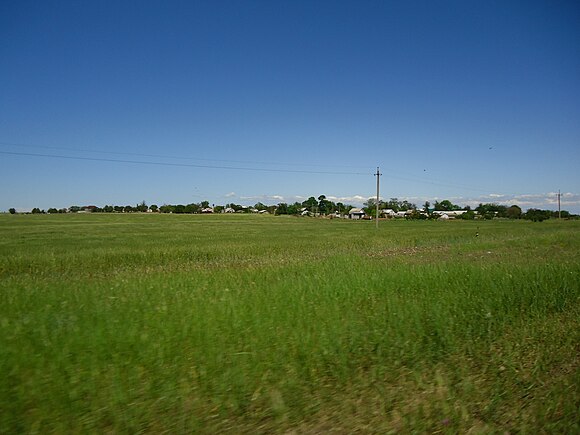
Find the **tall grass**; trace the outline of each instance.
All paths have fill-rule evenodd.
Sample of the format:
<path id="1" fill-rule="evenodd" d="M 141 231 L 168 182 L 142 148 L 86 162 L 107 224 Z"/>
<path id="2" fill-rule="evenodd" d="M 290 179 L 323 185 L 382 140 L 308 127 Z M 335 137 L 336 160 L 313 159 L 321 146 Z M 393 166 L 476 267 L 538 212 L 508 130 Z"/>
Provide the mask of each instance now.
<path id="1" fill-rule="evenodd" d="M 580 292 L 579 225 L 575 222 L 385 222 L 377 232 L 370 223 L 259 216 L 68 215 L 64 216 L 2 216 L 0 250 L 0 431 L 5 433 L 58 432 L 276 432 L 373 431 L 577 432 Z"/>

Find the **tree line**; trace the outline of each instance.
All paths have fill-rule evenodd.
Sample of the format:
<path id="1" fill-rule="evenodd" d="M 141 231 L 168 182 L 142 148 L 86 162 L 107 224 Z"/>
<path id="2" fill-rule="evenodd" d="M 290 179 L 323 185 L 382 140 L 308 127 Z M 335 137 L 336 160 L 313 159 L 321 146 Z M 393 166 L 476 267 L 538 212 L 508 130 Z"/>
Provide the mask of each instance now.
<path id="1" fill-rule="evenodd" d="M 135 205 L 107 205 L 103 207 L 91 206 L 72 206 L 68 208 L 50 208 L 46 211 L 39 208 L 33 208 L 31 214 L 37 214 L 78 213 L 82 212 L 101 213 L 129 213 L 142 212 L 186 214 L 195 214 L 207 212 L 218 213 L 228 212 L 239 213 L 266 212 L 277 215 L 308 215 L 312 216 L 347 215 L 354 206 L 341 202 L 333 202 L 324 195 L 316 197 L 312 196 L 301 202 L 288 203 L 282 202 L 275 205 L 267 205 L 259 202 L 252 206 L 230 203 L 223 205 L 210 205 L 208 200 L 197 203 L 181 204 L 148 205 L 143 201 Z M 447 200 L 435 201 L 432 205 L 428 200 L 420 207 L 413 203 L 395 198 L 385 201 L 379 201 L 379 213 L 389 210 L 396 212 L 405 212 L 405 219 L 438 219 L 441 214 L 435 212 L 457 211 L 461 210 L 465 212 L 455 217 L 459 219 L 469 220 L 478 218 L 489 219 L 497 218 L 524 219 L 535 221 L 541 221 L 551 218 L 556 218 L 560 216 L 564 218 L 577 217 L 566 210 L 556 211 L 531 208 L 524 212 L 518 205 L 507 206 L 494 203 L 481 203 L 473 209 L 469 206 L 462 207 Z M 364 204 L 362 209 L 367 217 L 376 217 L 376 202 L 375 198 L 369 198 Z M 16 214 L 16 210 L 10 207 L 9 214 Z"/>
<path id="2" fill-rule="evenodd" d="M 465 206 L 454 204 L 448 200 L 436 201 L 432 204 L 427 200 L 421 208 L 407 201 L 401 201 L 396 198 L 392 198 L 388 201 L 379 201 L 379 213 L 384 210 L 391 210 L 395 212 L 404 211 L 410 212 L 405 217 L 409 219 L 438 219 L 441 214 L 436 212 L 457 211 L 461 210 L 466 212 L 456 216 L 457 219 L 472 220 L 477 218 L 484 219 L 502 218 L 515 219 L 525 219 L 535 221 L 542 221 L 551 218 L 568 218 L 576 216 L 565 210 L 559 211 L 530 208 L 525 212 L 517 205 L 508 206 L 495 203 L 481 203 L 476 207 L 472 209 L 469 205 Z M 376 217 L 376 200 L 372 197 L 365 203 L 363 209 L 368 216 Z"/>

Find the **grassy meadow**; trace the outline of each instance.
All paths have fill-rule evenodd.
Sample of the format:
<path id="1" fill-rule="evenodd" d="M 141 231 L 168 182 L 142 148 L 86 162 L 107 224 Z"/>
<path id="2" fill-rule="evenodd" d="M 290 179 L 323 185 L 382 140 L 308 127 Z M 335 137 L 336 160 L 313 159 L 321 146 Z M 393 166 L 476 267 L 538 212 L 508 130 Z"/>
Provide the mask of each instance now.
<path id="1" fill-rule="evenodd" d="M 580 221 L 456 221 L 450 222 L 386 221 L 376 230 L 373 223 L 323 219 L 245 215 L 76 214 L 72 215 L 0 215 L 0 433 L 354 433 L 505 433 L 580 433 Z"/>

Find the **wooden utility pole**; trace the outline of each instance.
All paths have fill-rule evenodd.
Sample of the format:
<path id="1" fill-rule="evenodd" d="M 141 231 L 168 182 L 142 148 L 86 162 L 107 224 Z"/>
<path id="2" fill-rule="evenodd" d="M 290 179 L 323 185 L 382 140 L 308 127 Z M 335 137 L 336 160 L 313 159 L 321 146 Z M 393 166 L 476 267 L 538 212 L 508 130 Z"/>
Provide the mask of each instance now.
<path id="1" fill-rule="evenodd" d="M 381 175 L 379 171 L 379 167 L 377 167 L 377 171 L 375 175 L 377 178 L 377 183 L 376 202 L 376 227 L 378 230 L 379 222 L 379 198 L 380 188 L 380 184 L 379 180 Z"/>
<path id="2" fill-rule="evenodd" d="M 561 196 L 560 189 L 558 192 L 558 218 L 561 219 L 561 199 L 560 201 Z"/>

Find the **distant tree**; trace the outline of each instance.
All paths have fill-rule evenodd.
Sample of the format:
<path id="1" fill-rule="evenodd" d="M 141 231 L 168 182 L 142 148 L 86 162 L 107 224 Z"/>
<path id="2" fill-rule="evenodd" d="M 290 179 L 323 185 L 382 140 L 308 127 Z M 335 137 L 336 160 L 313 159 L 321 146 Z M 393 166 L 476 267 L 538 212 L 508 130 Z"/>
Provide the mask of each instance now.
<path id="1" fill-rule="evenodd" d="M 200 204 L 200 206 L 202 209 L 210 207 L 209 206 L 209 201 L 202 201 Z"/>
<path id="2" fill-rule="evenodd" d="M 475 209 L 479 215 L 486 219 L 491 219 L 495 217 L 506 217 L 507 207 L 505 206 L 494 203 L 488 203 L 484 204 L 480 203 Z"/>
<path id="3" fill-rule="evenodd" d="M 338 208 L 336 203 L 332 201 L 328 200 L 328 204 L 327 206 L 329 213 L 334 213 L 338 212 Z"/>
<path id="4" fill-rule="evenodd" d="M 333 211 L 332 209 L 333 204 L 331 201 L 327 200 L 325 195 L 320 195 L 318 198 L 318 210 L 320 213 L 325 215 Z"/>
<path id="5" fill-rule="evenodd" d="M 367 216 L 375 216 L 375 209 L 376 207 L 375 202 L 376 204 L 375 198 L 368 198 L 368 200 L 367 201 L 363 203 L 363 210 Z"/>
<path id="6" fill-rule="evenodd" d="M 279 203 L 277 206 L 275 215 L 287 215 L 288 213 L 288 204 L 286 203 Z"/>
<path id="7" fill-rule="evenodd" d="M 114 212 L 114 207 L 110 205 L 106 205 L 103 207 L 103 211 L 107 213 L 111 213 Z"/>
<path id="8" fill-rule="evenodd" d="M 57 214 L 58 212 L 59 211 L 55 208 L 49 208 L 47 211 L 47 213 L 52 214 Z"/>
<path id="9" fill-rule="evenodd" d="M 288 214 L 295 215 L 299 215 L 301 212 L 301 210 L 303 207 L 302 203 L 296 202 L 288 206 Z"/>
<path id="10" fill-rule="evenodd" d="M 523 216 L 524 219 L 531 220 L 534 222 L 541 222 L 550 218 L 552 212 L 548 210 L 544 210 L 532 208 L 529 208 Z"/>
<path id="11" fill-rule="evenodd" d="M 459 210 L 462 208 L 461 207 L 452 203 L 451 201 L 447 200 L 442 200 L 441 202 L 435 201 L 434 206 L 434 210 L 439 211 L 448 211 Z"/>
<path id="12" fill-rule="evenodd" d="M 156 204 L 153 204 L 149 206 L 149 210 L 151 210 L 153 212 L 158 212 L 159 208 Z"/>
<path id="13" fill-rule="evenodd" d="M 566 218 L 566 219 L 571 217 L 572 216 L 570 212 L 566 210 L 561 210 L 560 214 L 562 218 Z M 552 217 L 559 217 L 557 211 L 554 212 L 555 215 Z"/>
<path id="14" fill-rule="evenodd" d="M 498 205 L 497 210 L 497 216 L 502 218 L 506 218 L 507 216 L 507 211 L 508 207 L 503 205 Z"/>
<path id="15" fill-rule="evenodd" d="M 171 205 L 163 204 L 159 209 L 160 212 L 163 213 L 172 213 L 174 207 Z"/>
<path id="16" fill-rule="evenodd" d="M 302 203 L 302 207 L 306 207 L 309 211 L 314 213 L 315 212 L 317 207 L 318 207 L 318 201 L 313 197 L 309 197 L 308 199 L 303 202 Z"/>
<path id="17" fill-rule="evenodd" d="M 69 211 L 72 213 L 75 213 L 81 210 L 81 207 L 73 205 L 69 207 Z"/>
<path id="18" fill-rule="evenodd" d="M 406 200 L 400 200 L 396 197 L 391 199 L 383 204 L 381 203 L 379 208 L 384 208 L 392 210 L 396 212 L 401 211 L 415 210 L 417 208 L 416 205 Z"/>
<path id="19" fill-rule="evenodd" d="M 522 212 L 521 208 L 517 205 L 513 205 L 506 209 L 506 217 L 510 218 L 511 219 L 518 219 L 522 216 Z"/>
<path id="20" fill-rule="evenodd" d="M 10 208 L 9 211 L 10 214 L 16 214 L 16 209 L 14 208 Z"/>
<path id="21" fill-rule="evenodd" d="M 130 213 L 136 210 L 130 205 L 126 205 L 123 209 L 124 212 L 126 213 Z"/>
<path id="22" fill-rule="evenodd" d="M 139 212 L 146 212 L 148 209 L 148 207 L 145 201 L 142 201 L 142 202 L 136 205 L 135 210 Z"/>
<path id="23" fill-rule="evenodd" d="M 223 213 L 225 209 L 225 207 L 221 205 L 216 205 L 218 206 L 214 206 L 214 213 Z"/>
<path id="24" fill-rule="evenodd" d="M 196 203 L 189 203 L 191 204 L 187 204 L 184 208 L 184 213 L 191 214 L 199 213 L 201 209 L 200 205 Z M 176 211 L 174 212 L 178 213 L 180 212 Z"/>
<path id="25" fill-rule="evenodd" d="M 259 211 L 267 210 L 267 206 L 261 202 L 259 202 L 254 205 L 254 208 Z"/>
<path id="26" fill-rule="evenodd" d="M 400 208 L 400 203 L 397 197 L 394 198 L 390 198 L 390 200 L 385 203 L 385 208 L 388 209 L 395 211 L 393 212 L 398 212 Z"/>
<path id="27" fill-rule="evenodd" d="M 326 202 L 326 196 L 324 195 L 319 195 L 318 199 L 318 203 L 317 208 L 320 214 L 326 214 L 327 203 Z"/>
<path id="28" fill-rule="evenodd" d="M 44 212 L 42 211 L 38 208 L 33 208 L 31 212 L 33 214 L 40 214 Z"/>
<path id="29" fill-rule="evenodd" d="M 366 215 L 369 216 L 376 217 L 376 199 L 374 198 L 369 198 L 363 205 L 363 209 Z M 379 210 L 385 208 L 383 202 L 379 200 Z"/>
<path id="30" fill-rule="evenodd" d="M 429 219 L 429 215 L 424 214 L 426 213 L 421 213 L 420 211 L 415 208 L 406 216 L 407 219 L 414 220 L 424 220 Z"/>
<path id="31" fill-rule="evenodd" d="M 182 214 L 186 212 L 185 210 L 186 208 L 184 205 L 180 204 L 173 206 L 173 213 Z"/>
<path id="32" fill-rule="evenodd" d="M 320 213 L 327 215 L 336 212 L 338 209 L 337 204 L 336 204 L 332 201 L 328 199 L 323 195 L 322 194 L 319 198 L 319 205 L 318 205 Z"/>
<path id="33" fill-rule="evenodd" d="M 464 213 L 456 217 L 459 219 L 466 220 L 474 220 L 475 218 L 475 212 L 471 210 L 469 210 Z"/>

